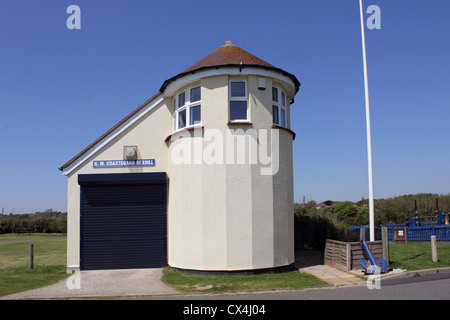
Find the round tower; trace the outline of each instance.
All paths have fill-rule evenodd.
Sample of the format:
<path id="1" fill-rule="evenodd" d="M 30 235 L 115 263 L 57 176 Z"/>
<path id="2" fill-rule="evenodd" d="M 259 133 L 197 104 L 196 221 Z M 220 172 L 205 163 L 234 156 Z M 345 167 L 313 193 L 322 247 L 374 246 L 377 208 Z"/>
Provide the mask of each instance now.
<path id="1" fill-rule="evenodd" d="M 169 153 L 167 170 L 168 180 L 168 265 L 174 269 L 196 272 L 256 272 L 291 267 L 294 261 L 293 190 L 293 164 L 292 145 L 295 135 L 290 129 L 290 108 L 300 84 L 295 76 L 268 63 L 236 46 L 230 41 L 179 74 L 165 81 L 160 90 L 170 100 L 172 133 L 166 140 Z"/>

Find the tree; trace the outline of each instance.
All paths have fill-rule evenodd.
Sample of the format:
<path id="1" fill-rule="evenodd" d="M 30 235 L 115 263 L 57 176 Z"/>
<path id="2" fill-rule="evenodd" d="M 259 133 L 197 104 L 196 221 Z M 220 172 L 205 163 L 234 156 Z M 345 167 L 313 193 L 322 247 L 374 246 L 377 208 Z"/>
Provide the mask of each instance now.
<path id="1" fill-rule="evenodd" d="M 358 211 L 356 207 L 352 202 L 348 201 L 343 201 L 333 207 L 332 212 L 336 215 L 337 219 L 345 224 L 350 224 L 354 223 L 355 217 L 357 215 Z"/>

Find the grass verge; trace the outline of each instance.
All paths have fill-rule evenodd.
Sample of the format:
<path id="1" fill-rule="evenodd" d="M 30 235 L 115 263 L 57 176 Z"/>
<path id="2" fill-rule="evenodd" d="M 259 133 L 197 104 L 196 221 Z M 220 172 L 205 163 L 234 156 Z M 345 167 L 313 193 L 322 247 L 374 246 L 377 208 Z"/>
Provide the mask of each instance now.
<path id="1" fill-rule="evenodd" d="M 55 283 L 67 277 L 66 270 L 66 236 L 58 234 L 32 234 L 28 235 L 4 234 L 0 236 L 0 296 L 7 295 L 48 285 Z M 34 269 L 28 269 L 29 257 L 29 247 L 32 242 L 34 245 Z"/>
<path id="2" fill-rule="evenodd" d="M 38 288 L 55 283 L 66 277 L 66 270 L 64 265 L 58 265 L 56 266 L 44 266 L 33 269 L 29 269 L 26 267 L 20 267 L 0 269 L 0 296 L 2 296 L 24 291 Z"/>
<path id="3" fill-rule="evenodd" d="M 0 238 L 0 296 L 37 288 L 55 283 L 66 277 L 66 236 L 58 234 L 34 234 L 28 235 L 2 234 Z M 191 275 L 164 268 L 162 280 L 167 284 L 182 292 L 190 292 L 221 293 L 229 291 L 242 291 L 288 289 L 296 289 L 326 285 L 326 283 L 313 276 L 295 271 L 283 273 L 248 276 L 205 276 Z M 450 267 L 450 243 L 438 243 L 438 254 L 439 262 L 433 263 L 431 257 L 431 243 L 390 244 L 390 267 L 405 269 L 410 271 L 424 269 Z M 34 269 L 28 269 L 29 254 L 29 246 L 33 242 L 35 250 Z"/>
<path id="4" fill-rule="evenodd" d="M 394 268 L 405 269 L 410 271 L 434 268 L 439 268 L 450 267 L 450 243 L 437 243 L 438 259 L 438 263 L 432 262 L 431 243 L 429 242 L 422 242 L 424 243 L 389 244 L 390 256 L 390 267 Z"/>
<path id="5" fill-rule="evenodd" d="M 163 271 L 162 281 L 176 289 L 182 292 L 188 292 L 221 293 L 231 291 L 275 290 L 276 289 L 295 289 L 326 285 L 328 284 L 311 275 L 297 271 L 293 271 L 284 273 L 264 274 L 258 275 L 236 276 L 208 276 L 192 275 L 180 272 L 173 271 L 166 267 Z"/>

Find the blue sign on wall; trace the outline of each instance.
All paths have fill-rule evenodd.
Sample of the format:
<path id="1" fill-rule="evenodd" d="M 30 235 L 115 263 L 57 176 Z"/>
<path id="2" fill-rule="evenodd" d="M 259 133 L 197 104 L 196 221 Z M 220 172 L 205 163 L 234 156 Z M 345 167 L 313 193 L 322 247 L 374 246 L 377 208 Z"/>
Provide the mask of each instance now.
<path id="1" fill-rule="evenodd" d="M 103 168 L 124 167 L 150 167 L 155 166 L 155 159 L 139 159 L 135 160 L 99 160 L 93 161 L 93 167 L 96 168 Z"/>

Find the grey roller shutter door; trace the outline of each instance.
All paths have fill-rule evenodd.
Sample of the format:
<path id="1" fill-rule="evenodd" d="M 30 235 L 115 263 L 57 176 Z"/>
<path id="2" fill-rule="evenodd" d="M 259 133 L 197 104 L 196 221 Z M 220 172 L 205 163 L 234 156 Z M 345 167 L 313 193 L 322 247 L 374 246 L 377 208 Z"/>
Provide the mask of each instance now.
<path id="1" fill-rule="evenodd" d="M 80 262 L 82 270 L 146 268 L 161 267 L 167 265 L 166 214 L 166 182 L 146 184 L 117 184 L 111 183 L 103 185 L 82 185 L 81 190 L 81 214 L 80 218 L 81 228 L 80 248 L 81 252 Z"/>

